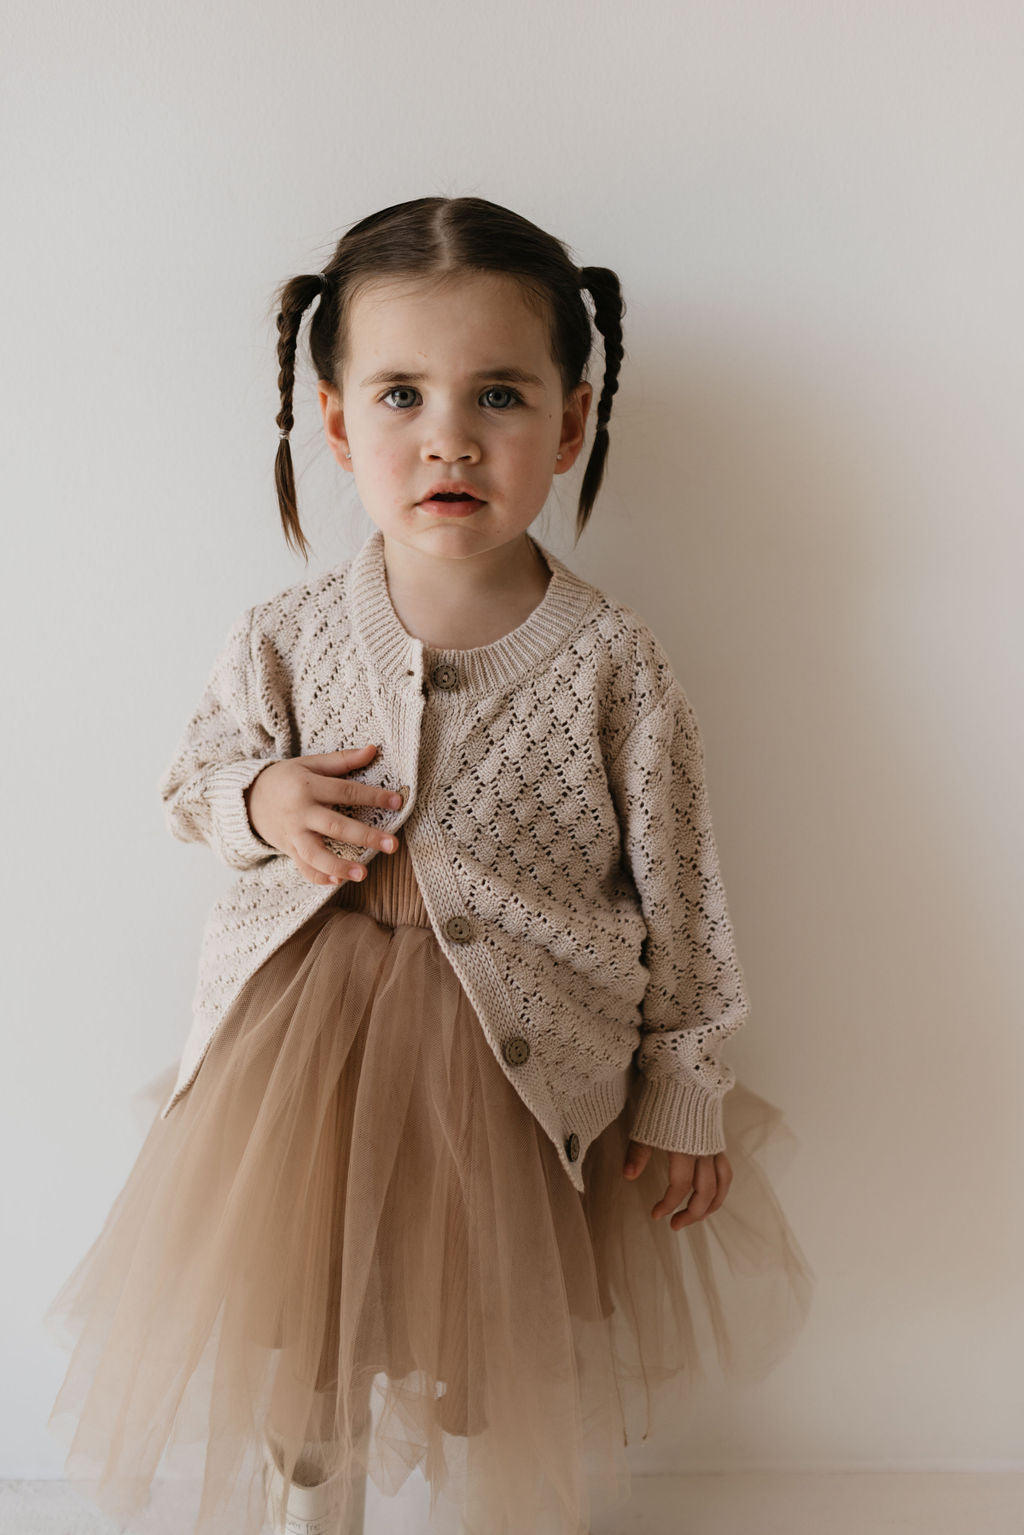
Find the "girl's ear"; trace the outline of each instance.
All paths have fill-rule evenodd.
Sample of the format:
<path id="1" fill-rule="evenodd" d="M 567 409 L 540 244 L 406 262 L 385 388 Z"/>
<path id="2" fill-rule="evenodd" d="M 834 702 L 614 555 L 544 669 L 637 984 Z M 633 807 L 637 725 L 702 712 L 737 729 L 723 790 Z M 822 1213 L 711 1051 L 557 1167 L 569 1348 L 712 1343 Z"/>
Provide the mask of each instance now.
<path id="1" fill-rule="evenodd" d="M 342 467 L 351 470 L 351 458 L 345 428 L 344 415 L 340 393 L 336 385 L 327 380 L 318 379 L 318 395 L 324 426 L 325 436 L 332 453 Z"/>
<path id="2" fill-rule="evenodd" d="M 579 454 L 584 442 L 584 431 L 593 396 L 593 386 L 584 380 L 571 393 L 564 408 L 559 449 L 561 459 L 556 468 L 555 473 L 564 473 L 572 466 Z"/>

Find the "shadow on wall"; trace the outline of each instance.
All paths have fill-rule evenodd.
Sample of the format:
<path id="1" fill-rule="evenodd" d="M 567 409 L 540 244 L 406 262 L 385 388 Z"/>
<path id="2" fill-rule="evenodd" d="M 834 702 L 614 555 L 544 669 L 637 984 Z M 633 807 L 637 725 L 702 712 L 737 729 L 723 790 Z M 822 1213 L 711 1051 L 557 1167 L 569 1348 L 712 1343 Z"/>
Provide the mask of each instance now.
<path id="1" fill-rule="evenodd" d="M 963 1091 L 963 1021 L 1014 1016 L 1008 966 L 992 962 L 993 935 L 982 904 L 987 858 L 979 859 L 976 805 L 948 743 L 958 727 L 953 683 L 942 665 L 955 560 L 937 532 L 932 549 L 918 536 L 924 510 L 946 528 L 965 515 L 944 477 L 941 448 L 923 454 L 933 401 L 888 398 L 876 375 L 840 375 L 832 354 L 789 356 L 782 347 L 682 334 L 664 337 L 626 372 L 616 402 L 608 484 L 573 561 L 582 574 L 641 613 L 665 645 L 701 724 L 724 878 L 752 1000 L 751 1025 L 732 1042 L 732 1062 L 750 1086 L 780 1104 L 809 1153 L 793 1170 L 819 1203 L 818 1244 L 861 1265 L 865 1229 L 879 1251 L 899 1252 L 899 1283 L 936 1292 L 936 1234 L 948 1224 L 950 1192 L 964 1183 L 963 1147 L 978 1147 L 978 1099 Z M 941 1284 L 947 1295 L 974 1294 L 984 1246 L 943 1242 Z M 1016 1088 L 1010 1073 L 985 1073 L 983 1115 L 993 1127 L 1016 1123 Z M 900 1177 L 883 1190 L 861 1174 L 867 1141 L 904 1154 Z M 1010 1156 L 986 1162 L 987 1210 L 1014 1206 Z M 841 1211 L 821 1185 L 833 1175 L 850 1184 Z M 567 475 L 561 525 L 571 527 L 571 486 Z"/>

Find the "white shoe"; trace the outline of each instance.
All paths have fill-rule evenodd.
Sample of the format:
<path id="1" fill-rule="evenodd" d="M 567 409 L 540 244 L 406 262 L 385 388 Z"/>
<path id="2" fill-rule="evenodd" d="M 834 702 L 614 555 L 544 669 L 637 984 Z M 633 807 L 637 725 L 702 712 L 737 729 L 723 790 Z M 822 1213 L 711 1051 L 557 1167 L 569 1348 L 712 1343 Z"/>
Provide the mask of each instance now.
<path id="1" fill-rule="evenodd" d="M 264 1492 L 275 1531 L 284 1531 L 288 1535 L 363 1535 L 366 1472 L 357 1470 L 347 1479 L 351 1488 L 349 1512 L 343 1532 L 338 1522 L 343 1501 L 342 1489 L 346 1480 L 340 1473 L 322 1483 L 306 1486 L 293 1480 L 285 1494 L 284 1478 L 274 1447 L 265 1434 L 263 1440 L 264 1469 L 263 1476 Z"/>

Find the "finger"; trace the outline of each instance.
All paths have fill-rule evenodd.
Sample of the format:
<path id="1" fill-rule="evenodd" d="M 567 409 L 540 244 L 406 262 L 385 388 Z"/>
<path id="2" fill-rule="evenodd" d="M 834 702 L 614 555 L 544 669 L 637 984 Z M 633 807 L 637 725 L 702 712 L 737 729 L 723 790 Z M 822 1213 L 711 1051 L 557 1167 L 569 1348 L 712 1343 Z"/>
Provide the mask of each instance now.
<path id="1" fill-rule="evenodd" d="M 311 790 L 322 803 L 342 798 L 345 802 L 359 804 L 376 804 L 395 809 L 400 808 L 408 794 L 408 785 L 397 788 L 364 783 L 358 780 L 346 780 L 343 785 L 336 781 L 336 775 L 349 773 L 369 762 L 378 749 L 374 743 L 362 747 L 341 749 L 330 753 L 310 754 L 301 758 L 302 763 L 311 769 Z"/>
<path id="2" fill-rule="evenodd" d="M 659 1219 L 677 1209 L 690 1193 L 693 1187 L 694 1170 L 697 1162 L 697 1157 L 681 1153 L 669 1153 L 669 1183 L 664 1197 L 653 1208 L 651 1213 L 654 1219 Z"/>
<path id="3" fill-rule="evenodd" d="M 311 789 L 321 801 L 338 798 L 340 786 L 336 780 L 336 775 L 349 773 L 367 765 L 378 750 L 376 744 L 368 744 L 362 747 L 345 748 L 332 752 L 306 755 L 296 760 L 310 769 Z M 343 796 L 348 802 L 378 804 L 398 809 L 408 795 L 409 785 L 396 788 L 363 783 L 358 780 L 345 780 Z"/>
<path id="4" fill-rule="evenodd" d="M 376 827 L 357 817 L 343 814 L 340 806 L 311 807 L 306 818 L 308 831 L 330 839 L 335 842 L 359 849 L 366 848 L 376 851 L 394 852 L 397 848 L 397 835 L 386 828 Z M 338 856 L 347 857 L 348 861 L 361 857 L 361 853 L 338 854 L 332 849 L 325 849 L 329 859 Z M 318 857 L 315 862 L 321 864 Z"/>
<path id="5" fill-rule="evenodd" d="M 644 1143 L 631 1140 L 628 1147 L 624 1170 L 624 1176 L 634 1180 L 640 1176 L 650 1159 L 652 1148 Z"/>
<path id="6" fill-rule="evenodd" d="M 408 794 L 408 786 L 373 785 L 356 779 L 338 778 L 322 771 L 312 771 L 307 778 L 307 786 L 313 798 L 319 803 L 329 805 L 339 802 L 357 805 L 378 805 L 391 810 L 397 810 L 403 805 Z"/>
<path id="7" fill-rule="evenodd" d="M 304 755 L 300 760 L 325 772 L 339 772 L 350 771 L 354 765 L 362 765 L 377 752 L 377 744 L 367 743 L 362 746 L 338 749 L 330 752 Z"/>
<path id="8" fill-rule="evenodd" d="M 363 783 L 359 778 L 335 777 L 365 766 L 370 757 L 362 751 L 360 761 L 347 760 L 355 755 L 352 751 L 326 752 L 301 759 L 301 767 L 307 769 L 304 787 L 318 804 L 331 804 L 337 801 L 347 804 L 378 804 L 386 810 L 399 810 L 408 798 L 408 784 Z"/>
<path id="9" fill-rule="evenodd" d="M 688 1199 L 692 1199 L 694 1192 L 693 1185 L 670 1181 L 663 1197 L 652 1209 L 652 1218 L 656 1220 L 662 1219 L 678 1210 Z"/>
<path id="10" fill-rule="evenodd" d="M 733 1172 L 726 1153 L 715 1153 L 714 1161 L 717 1183 L 717 1189 L 712 1202 L 705 1213 L 709 1215 L 719 1208 L 725 1200 L 733 1180 Z"/>
<path id="11" fill-rule="evenodd" d="M 717 1175 L 715 1171 L 713 1157 L 704 1156 L 698 1159 L 698 1165 L 695 1173 L 693 1190 L 686 1209 L 673 1214 L 670 1224 L 673 1230 L 678 1230 L 685 1226 L 704 1219 L 708 1213 L 717 1188 Z"/>
<path id="12" fill-rule="evenodd" d="M 328 847 L 316 830 L 304 830 L 295 839 L 295 853 L 317 876 L 313 883 L 338 885 L 348 880 L 359 881 L 367 876 L 366 866 L 376 850 L 369 848 L 369 840 L 365 841 L 356 833 L 334 837 L 349 850 L 341 854 Z M 367 833 L 379 838 L 382 834 L 360 823 L 354 823 Z M 340 818 L 327 816 L 328 823 L 340 827 Z"/>
<path id="13" fill-rule="evenodd" d="M 349 881 L 358 882 L 366 876 L 365 865 L 344 861 L 335 860 L 335 871 L 329 875 L 311 865 L 295 851 L 291 856 L 296 867 L 302 876 L 313 885 L 338 885 Z"/>

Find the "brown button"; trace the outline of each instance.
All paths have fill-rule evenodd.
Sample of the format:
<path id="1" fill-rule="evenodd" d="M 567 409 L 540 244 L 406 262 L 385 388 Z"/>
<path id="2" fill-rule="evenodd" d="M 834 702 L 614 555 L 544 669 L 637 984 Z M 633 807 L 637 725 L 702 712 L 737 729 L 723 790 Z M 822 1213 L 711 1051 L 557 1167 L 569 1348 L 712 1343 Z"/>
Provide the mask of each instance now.
<path id="1" fill-rule="evenodd" d="M 434 685 L 438 688 L 446 691 L 456 689 L 459 682 L 457 667 L 451 663 L 439 663 L 431 670 L 431 678 Z"/>
<path id="2" fill-rule="evenodd" d="M 530 1048 L 528 1041 L 524 1038 L 517 1036 L 506 1042 L 503 1047 L 503 1056 L 510 1065 L 521 1065 L 529 1058 Z"/>
<path id="3" fill-rule="evenodd" d="M 569 1161 L 575 1161 L 579 1158 L 580 1144 L 578 1135 L 574 1131 L 566 1142 L 566 1151 Z"/>
<path id="4" fill-rule="evenodd" d="M 460 943 L 469 941 L 473 935 L 473 925 L 464 915 L 455 915 L 446 920 L 445 929 L 446 935 L 455 942 Z"/>

